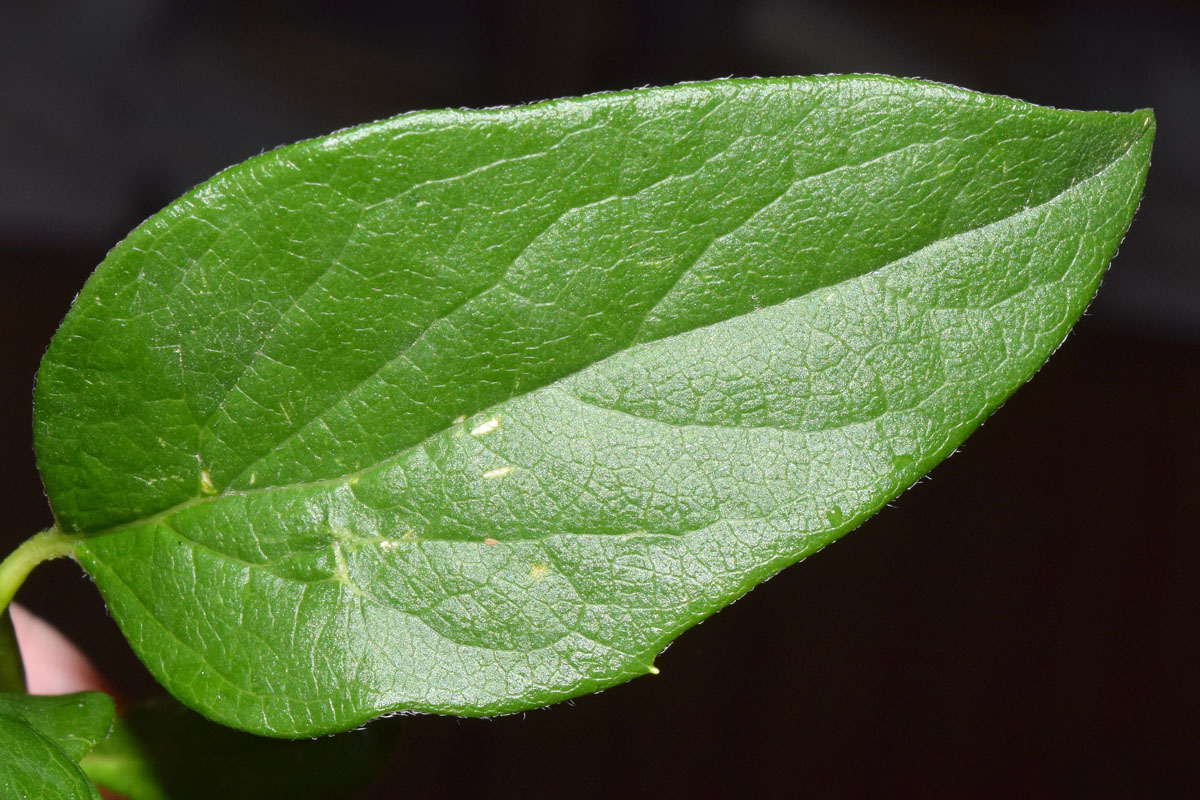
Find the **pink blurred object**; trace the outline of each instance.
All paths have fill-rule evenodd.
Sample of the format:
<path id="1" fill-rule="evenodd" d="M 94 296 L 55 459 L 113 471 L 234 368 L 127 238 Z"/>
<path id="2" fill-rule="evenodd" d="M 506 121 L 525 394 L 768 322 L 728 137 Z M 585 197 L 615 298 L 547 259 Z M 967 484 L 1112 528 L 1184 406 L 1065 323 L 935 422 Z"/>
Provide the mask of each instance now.
<path id="1" fill-rule="evenodd" d="M 56 695 L 88 690 L 105 691 L 112 695 L 112 689 L 82 652 L 50 624 L 17 604 L 11 604 L 10 610 L 26 673 L 26 682 L 30 695 Z"/>

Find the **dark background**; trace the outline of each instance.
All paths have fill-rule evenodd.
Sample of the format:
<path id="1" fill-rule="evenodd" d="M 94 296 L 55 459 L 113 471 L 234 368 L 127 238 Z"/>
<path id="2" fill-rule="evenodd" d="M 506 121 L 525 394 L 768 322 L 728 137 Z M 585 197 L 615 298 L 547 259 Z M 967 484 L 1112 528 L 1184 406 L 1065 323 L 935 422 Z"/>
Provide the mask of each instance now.
<path id="1" fill-rule="evenodd" d="M 547 710 L 491 721 L 414 718 L 377 797 L 724 796 L 755 794 L 821 797 L 1146 797 L 1196 791 L 1200 740 L 1200 539 L 1197 520 L 1200 383 L 1200 156 L 1200 15 L 1186 3 L 1009 3 L 990 9 L 955 3 L 791 2 L 524 2 L 445 0 L 417 5 L 315 0 L 271 2 L 78 1 L 4 4 L 0 19 L 0 457 L 5 517 L 0 547 L 4 552 L 51 521 L 36 473 L 30 439 L 30 396 L 38 359 L 78 288 L 111 245 L 146 216 L 219 169 L 276 145 L 415 108 L 509 104 L 557 96 L 713 77 L 867 71 L 928 78 L 1062 107 L 1122 110 L 1154 106 L 1160 132 L 1143 206 L 1094 306 L 1050 364 L 949 461 L 859 531 L 773 580 L 678 641 L 658 662 L 663 674 Z M 38 569 L 19 598 L 79 640 L 127 698 L 155 690 L 75 564 L 59 562 Z"/>

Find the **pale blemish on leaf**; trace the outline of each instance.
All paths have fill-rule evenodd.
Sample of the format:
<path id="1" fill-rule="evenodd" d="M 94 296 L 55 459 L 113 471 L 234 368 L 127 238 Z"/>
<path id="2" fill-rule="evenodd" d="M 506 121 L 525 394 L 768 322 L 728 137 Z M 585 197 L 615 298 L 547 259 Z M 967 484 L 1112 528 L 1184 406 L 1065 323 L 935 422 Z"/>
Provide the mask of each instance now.
<path id="1" fill-rule="evenodd" d="M 492 479 L 504 477 L 508 475 L 514 471 L 515 467 L 511 465 L 505 465 L 505 466 L 489 469 L 483 473 L 482 477 L 486 479 Z"/>
<path id="2" fill-rule="evenodd" d="M 348 589 L 353 594 L 361 598 L 365 596 L 362 590 L 354 581 L 350 575 L 349 566 L 342 545 L 341 541 L 335 541 L 332 547 L 336 565 L 334 574 L 334 578 Z"/>
<path id="3" fill-rule="evenodd" d="M 483 436 L 492 433 L 500 427 L 500 420 L 496 417 L 492 417 L 475 426 L 470 432 L 472 436 Z"/>
<path id="4" fill-rule="evenodd" d="M 206 495 L 216 495 L 218 491 L 213 481 L 211 474 L 208 470 L 201 470 L 199 487 L 201 492 Z"/>

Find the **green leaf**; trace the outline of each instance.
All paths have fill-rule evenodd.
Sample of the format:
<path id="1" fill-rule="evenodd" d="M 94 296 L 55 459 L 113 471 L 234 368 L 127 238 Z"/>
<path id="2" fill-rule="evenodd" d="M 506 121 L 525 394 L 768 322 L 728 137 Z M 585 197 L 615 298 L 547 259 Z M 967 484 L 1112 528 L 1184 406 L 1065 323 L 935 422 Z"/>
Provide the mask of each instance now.
<path id="1" fill-rule="evenodd" d="M 54 696 L 38 696 L 10 693 L 0 693 L 0 715 L 22 721 L 64 753 L 70 759 L 78 761 L 108 734 L 112 726 L 114 714 L 114 704 L 109 696 L 100 692 L 82 692 L 73 694 Z"/>
<path id="2" fill-rule="evenodd" d="M 603 688 L 652 671 L 655 655 L 684 630 L 863 521 L 948 454 L 1055 350 L 1093 295 L 1139 201 L 1154 133 L 1153 114 L 1071 113 L 912 80 L 854 76 L 712 82 L 556 101 L 521 108 L 411 114 L 276 150 L 223 172 L 153 217 L 113 250 L 84 288 L 45 357 L 36 390 L 36 448 L 49 497 L 63 531 L 87 533 L 76 551 L 135 650 L 174 695 L 218 721 L 263 734 L 294 736 L 344 729 L 397 709 L 476 715 L 517 711 Z"/>
<path id="3" fill-rule="evenodd" d="M 87 774 L 102 786 L 132 800 L 212 800 L 256 800 L 267 797 L 312 800 L 350 796 L 364 787 L 376 776 L 393 749 L 398 731 L 391 721 L 380 721 L 365 729 L 326 738 L 304 741 L 280 741 L 237 732 L 210 722 L 165 698 L 137 706 L 119 717 L 111 735 L 81 762 Z"/>
<path id="4" fill-rule="evenodd" d="M 99 792 L 76 763 L 107 735 L 112 725 L 114 711 L 113 700 L 103 693 L 85 692 L 60 696 L 31 696 L 22 694 L 0 693 L 0 798 L 37 798 L 47 800 L 62 798 L 100 798 Z"/>

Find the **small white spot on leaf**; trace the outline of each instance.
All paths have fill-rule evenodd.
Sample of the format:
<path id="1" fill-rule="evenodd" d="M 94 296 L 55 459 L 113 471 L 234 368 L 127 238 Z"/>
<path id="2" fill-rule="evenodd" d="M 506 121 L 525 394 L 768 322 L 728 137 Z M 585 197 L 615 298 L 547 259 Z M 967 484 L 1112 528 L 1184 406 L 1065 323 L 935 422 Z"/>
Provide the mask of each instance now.
<path id="1" fill-rule="evenodd" d="M 475 426 L 470 432 L 472 436 L 482 436 L 491 433 L 500 427 L 500 420 L 496 417 L 492 417 L 487 420 Z"/>
<path id="2" fill-rule="evenodd" d="M 515 468 L 511 465 L 506 465 L 504 466 L 491 469 L 484 472 L 482 476 L 483 478 L 488 479 L 500 478 L 508 475 L 513 472 Z"/>

